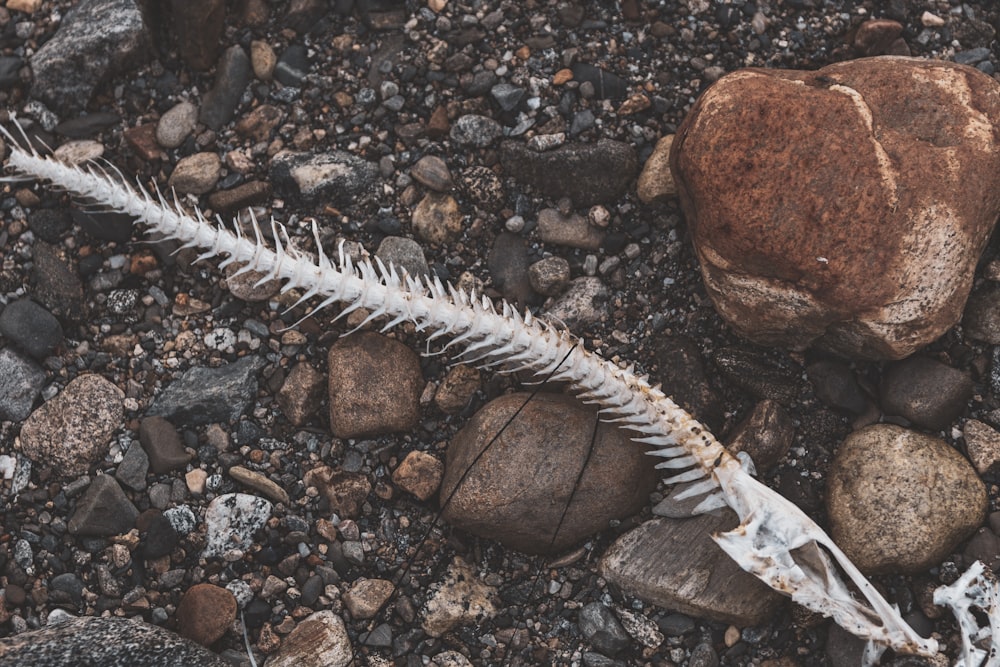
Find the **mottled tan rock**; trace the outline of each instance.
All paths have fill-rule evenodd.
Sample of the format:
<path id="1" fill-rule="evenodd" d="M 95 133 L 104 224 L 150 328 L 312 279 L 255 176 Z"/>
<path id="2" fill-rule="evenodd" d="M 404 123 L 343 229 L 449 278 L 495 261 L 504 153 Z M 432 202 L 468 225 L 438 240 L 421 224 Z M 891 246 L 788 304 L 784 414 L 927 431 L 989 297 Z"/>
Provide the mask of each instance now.
<path id="1" fill-rule="evenodd" d="M 645 163 L 639 176 L 637 184 L 637 193 L 640 200 L 647 204 L 657 201 L 662 201 L 676 196 L 677 192 L 673 177 L 670 171 L 670 156 L 674 135 L 668 135 L 659 139 L 653 151 Z"/>
<path id="2" fill-rule="evenodd" d="M 250 302 L 257 302 L 270 300 L 280 292 L 282 284 L 281 280 L 269 280 L 262 283 L 258 282 L 267 274 L 257 271 L 247 271 L 239 273 L 244 264 L 240 263 L 228 264 L 224 271 L 226 278 L 226 285 L 232 294 L 242 300 Z"/>
<path id="3" fill-rule="evenodd" d="M 596 411 L 567 395 L 518 393 L 502 396 L 483 407 L 448 445 L 445 476 L 440 493 L 444 519 L 452 525 L 528 553 L 548 553 L 560 551 L 607 527 L 610 520 L 631 515 L 644 505 L 656 481 L 654 465 L 623 429 L 598 421 Z M 475 459 L 489 445 L 484 454 Z"/>
<path id="4" fill-rule="evenodd" d="M 269 140 L 272 132 L 281 122 L 285 113 L 280 109 L 272 105 L 262 104 L 246 115 L 237 122 L 235 129 L 240 136 L 248 138 L 256 142 L 261 142 Z"/>
<path id="5" fill-rule="evenodd" d="M 600 575 L 627 593 L 665 608 L 742 627 L 756 625 L 771 619 L 785 598 L 752 575 L 745 572 L 711 540 L 711 534 L 733 529 L 740 523 L 734 512 L 728 511 L 721 513 L 702 514 L 688 519 L 653 519 L 622 535 L 606 552 L 600 562 Z"/>
<path id="6" fill-rule="evenodd" d="M 352 664 L 353 658 L 352 644 L 343 620 L 331 611 L 323 610 L 312 614 L 299 623 L 281 644 L 280 649 L 266 660 L 265 667 L 347 667 Z"/>
<path id="7" fill-rule="evenodd" d="M 221 174 L 221 159 L 215 153 L 203 152 L 184 157 L 180 160 L 168 180 L 168 186 L 181 194 L 203 194 L 214 188 Z"/>
<path id="8" fill-rule="evenodd" d="M 459 209 L 458 203 L 451 195 L 432 192 L 426 195 L 417 205 L 412 214 L 412 224 L 414 232 L 422 239 L 433 244 L 444 244 L 456 239 L 461 232 L 464 217 Z"/>
<path id="9" fill-rule="evenodd" d="M 435 457 L 425 452 L 417 451 L 412 451 L 404 459 L 393 473 L 392 480 L 398 487 L 422 500 L 426 500 L 435 494 L 440 486 L 444 471 L 444 465 Z"/>
<path id="10" fill-rule="evenodd" d="M 277 56 L 270 44 L 265 41 L 259 40 L 253 40 L 251 43 L 251 63 L 254 74 L 260 81 L 269 81 L 273 78 L 273 74 L 277 61 Z"/>
<path id="11" fill-rule="evenodd" d="M 100 461 L 108 452 L 112 435 L 122 424 L 124 417 L 124 391 L 98 375 L 88 374 L 78 377 L 65 386 L 61 393 L 32 412 L 21 427 L 20 438 L 23 454 L 38 465 L 51 466 L 57 476 L 74 477 L 86 473 L 90 465 Z"/>
<path id="12" fill-rule="evenodd" d="M 481 383 L 480 371 L 473 366 L 458 364 L 449 371 L 435 393 L 434 402 L 441 411 L 447 414 L 457 414 L 467 407 L 475 394 L 479 390 Z"/>
<path id="13" fill-rule="evenodd" d="M 237 603 L 232 593 L 223 587 L 207 584 L 196 584 L 186 591 L 177 608 L 176 614 L 179 634 L 204 646 L 208 646 L 222 637 L 236 619 Z"/>
<path id="14" fill-rule="evenodd" d="M 352 585 L 350 590 L 343 594 L 342 600 L 354 619 L 367 619 L 374 618 L 391 596 L 395 588 L 391 581 L 383 579 L 367 579 L 363 578 L 358 580 Z"/>
<path id="15" fill-rule="evenodd" d="M 829 470 L 826 501 L 833 540 L 865 574 L 890 573 L 915 573 L 937 564 L 985 521 L 987 497 L 984 485 L 966 459 L 946 443 L 936 438 L 890 424 L 877 424 L 852 433 L 838 448 Z"/>
<path id="16" fill-rule="evenodd" d="M 460 558 L 456 557 L 449 567 L 445 580 L 434 587 L 422 612 L 422 627 L 431 637 L 440 637 L 456 626 L 481 622 L 493 617 L 497 611 L 493 600 L 496 590 L 479 579 L 471 568 Z"/>
<path id="17" fill-rule="evenodd" d="M 996 471 L 1000 466 L 1000 432 L 988 425 L 977 420 L 971 419 L 966 421 L 963 429 L 968 455 L 977 472 L 981 474 Z"/>
<path id="18" fill-rule="evenodd" d="M 545 242 L 588 250 L 597 250 L 604 240 L 605 232 L 591 225 L 585 217 L 572 213 L 565 215 L 556 209 L 543 209 L 538 213 L 537 224 L 537 230 L 540 238 Z"/>
<path id="19" fill-rule="evenodd" d="M 265 495 L 275 501 L 285 504 L 286 506 L 290 505 L 290 500 L 286 491 L 279 485 L 261 473 L 256 471 L 250 470 L 241 466 L 232 466 L 228 471 L 231 477 L 242 484 Z"/>
<path id="20" fill-rule="evenodd" d="M 363 332 L 339 340 L 331 348 L 328 354 L 330 429 L 337 438 L 350 438 L 413 430 L 419 418 L 419 397 L 424 383 L 417 355 L 403 343 L 372 332 Z"/>
<path id="21" fill-rule="evenodd" d="M 319 466 L 306 472 L 303 477 L 303 482 L 306 487 L 314 487 L 328 500 L 331 510 L 343 518 L 351 518 L 359 515 L 362 505 L 372 489 L 370 482 L 364 474 L 349 472 L 324 466 Z"/>
<path id="22" fill-rule="evenodd" d="M 977 70 L 951 63 L 893 56 L 840 62 L 817 71 L 742 70 L 724 77 L 702 95 L 679 129 L 672 149 L 671 166 L 710 297 L 721 315 L 740 333 L 759 343 L 802 349 L 812 344 L 854 357 L 899 359 L 937 338 L 960 318 L 978 259 L 1000 211 L 1000 142 L 994 129 L 1000 122 L 1000 84 Z"/>

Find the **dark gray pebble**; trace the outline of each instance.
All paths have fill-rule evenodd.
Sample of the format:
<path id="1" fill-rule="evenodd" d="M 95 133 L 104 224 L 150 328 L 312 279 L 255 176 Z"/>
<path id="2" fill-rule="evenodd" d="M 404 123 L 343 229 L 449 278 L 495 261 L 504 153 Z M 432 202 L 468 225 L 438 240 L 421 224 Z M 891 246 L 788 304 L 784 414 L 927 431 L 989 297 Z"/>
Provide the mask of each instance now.
<path id="1" fill-rule="evenodd" d="M 247 356 L 233 363 L 216 368 L 196 367 L 185 372 L 180 378 L 173 381 L 162 394 L 157 397 L 147 415 L 162 416 L 174 423 L 194 426 L 237 419 L 256 398 L 258 384 L 256 375 L 265 364 L 261 358 Z"/>
<path id="2" fill-rule="evenodd" d="M 630 644 L 630 638 L 611 609 L 599 602 L 593 602 L 585 605 L 580 611 L 578 623 L 581 634 L 602 654 L 613 657 L 628 648 Z"/>
<path id="3" fill-rule="evenodd" d="M 473 114 L 467 114 L 458 118 L 453 124 L 450 131 L 450 139 L 460 146 L 482 148 L 490 145 L 502 135 L 502 127 L 493 119 L 485 116 Z"/>
<path id="4" fill-rule="evenodd" d="M 57 319 L 46 309 L 29 299 L 22 298 L 7 305 L 0 314 L 0 334 L 20 349 L 39 360 L 48 356 L 63 342 L 63 330 Z"/>
<path id="5" fill-rule="evenodd" d="M 277 193 L 287 197 L 295 197 L 305 202 L 321 202 L 339 206 L 356 204 L 357 199 L 369 193 L 378 179 L 379 173 L 377 165 L 347 152 L 335 150 L 319 154 L 293 153 L 278 154 L 271 162 L 270 177 Z"/>
<path id="6" fill-rule="evenodd" d="M 57 248 L 41 241 L 36 241 L 33 247 L 34 264 L 31 275 L 33 288 L 32 296 L 57 317 L 76 322 L 83 316 L 83 288 L 81 279 L 72 263 L 62 258 Z"/>
<path id="7" fill-rule="evenodd" d="M 293 44 L 284 50 L 274 69 L 274 78 L 285 86 L 300 87 L 309 69 L 309 64 L 306 46 L 299 44 Z"/>
<path id="8" fill-rule="evenodd" d="M 882 409 L 886 414 L 902 416 L 917 425 L 930 429 L 944 429 L 963 413 L 974 391 L 974 384 L 968 374 L 933 359 L 925 357 L 912 357 L 891 365 L 884 374 L 880 390 Z"/>
<path id="9" fill-rule="evenodd" d="M 714 360 L 721 374 L 726 380 L 759 399 L 771 399 L 786 405 L 794 403 L 798 394 L 798 383 L 797 374 L 780 366 L 764 354 L 749 350 L 727 346 L 717 351 L 714 356 Z"/>
<path id="10" fill-rule="evenodd" d="M 36 236 L 49 243 L 58 243 L 64 233 L 70 230 L 72 223 L 68 209 L 59 209 L 36 209 L 28 214 L 28 226 L 34 232 Z"/>
<path id="11" fill-rule="evenodd" d="M 252 78 L 252 73 L 250 60 L 243 48 L 238 45 L 233 45 L 223 53 L 217 66 L 215 80 L 213 86 L 203 97 L 199 115 L 199 121 L 214 130 L 218 130 L 233 118 L 243 93 Z"/>
<path id="12" fill-rule="evenodd" d="M 70 213 L 73 222 L 79 225 L 84 231 L 95 239 L 120 243 L 128 242 L 131 238 L 134 230 L 134 218 L 125 214 L 109 211 L 85 211 L 73 209 Z"/>
<path id="13" fill-rule="evenodd" d="M 868 408 L 868 400 L 855 378 L 853 373 L 845 364 L 833 361 L 819 361 L 808 366 L 806 370 L 808 378 L 813 385 L 817 397 L 827 405 L 837 410 L 855 414 L 863 414 Z"/>
<path id="14" fill-rule="evenodd" d="M 138 515 L 138 511 L 124 493 L 116 480 L 108 475 L 98 475 L 91 483 L 87 490 L 78 502 L 75 510 L 68 523 L 69 532 L 74 535 L 89 536 L 112 536 L 127 532 L 132 528 Z"/>
<path id="15" fill-rule="evenodd" d="M 544 196 L 554 199 L 569 197 L 576 206 L 583 206 L 614 201 L 624 194 L 638 174 L 638 157 L 633 147 L 625 142 L 603 139 L 593 144 L 569 143 L 554 150 L 539 153 L 514 140 L 501 143 L 500 160 L 505 172 L 521 183 L 532 186 Z"/>
<path id="16" fill-rule="evenodd" d="M 174 426 L 166 419 L 161 416 L 152 416 L 144 418 L 140 423 L 139 430 L 140 443 L 148 456 L 150 469 L 153 473 L 160 474 L 182 467 L 190 460 L 190 456 L 184 447 L 179 434 Z"/>
<path id="17" fill-rule="evenodd" d="M 138 491 L 146 490 L 146 476 L 149 470 L 149 460 L 147 455 L 140 443 L 134 441 L 129 447 L 115 473 L 115 478 L 124 485 L 133 490 Z"/>

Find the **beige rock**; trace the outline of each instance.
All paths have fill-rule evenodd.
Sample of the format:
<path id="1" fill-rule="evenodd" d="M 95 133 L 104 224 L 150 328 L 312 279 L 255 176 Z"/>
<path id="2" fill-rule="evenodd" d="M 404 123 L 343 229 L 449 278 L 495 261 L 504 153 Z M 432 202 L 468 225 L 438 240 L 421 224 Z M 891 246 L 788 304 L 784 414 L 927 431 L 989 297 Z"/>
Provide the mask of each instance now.
<path id="1" fill-rule="evenodd" d="M 937 564 L 986 520 L 987 499 L 985 487 L 967 460 L 942 440 L 894 425 L 877 424 L 852 433 L 837 450 L 828 475 L 826 503 L 831 525 L 831 537 L 865 574 L 918 572 Z"/>
<path id="2" fill-rule="evenodd" d="M 288 635 L 282 643 L 279 650 L 267 659 L 264 667 L 347 667 L 352 664 L 353 658 L 352 644 L 343 620 L 331 611 L 324 610 L 312 614 L 299 623 Z"/>
<path id="3" fill-rule="evenodd" d="M 257 284 L 267 274 L 256 271 L 248 271 L 237 274 L 244 264 L 232 263 L 223 270 L 226 277 L 226 285 L 233 295 L 242 300 L 250 302 L 257 302 L 270 300 L 279 293 L 282 285 L 281 280 L 270 280 Z"/>
<path id="4" fill-rule="evenodd" d="M 242 484 L 267 496 L 276 502 L 284 503 L 286 506 L 290 505 L 290 500 L 286 491 L 279 485 L 261 473 L 247 469 L 241 466 L 232 466 L 228 471 L 231 477 Z"/>
<path id="5" fill-rule="evenodd" d="M 74 140 L 61 145 L 53 152 L 53 156 L 60 161 L 70 164 L 83 164 L 97 160 L 104 154 L 104 145 L 98 141 L 90 140 Z"/>
<path id="6" fill-rule="evenodd" d="M 37 11 L 41 6 L 43 0 L 7 0 L 6 5 L 7 10 L 22 12 L 30 15 Z"/>
<path id="7" fill-rule="evenodd" d="M 414 231 L 421 239 L 433 244 L 444 244 L 454 240 L 461 232 L 464 217 L 459 209 L 457 201 L 450 195 L 431 192 L 426 195 L 417 205 L 412 214 L 412 223 Z"/>
<path id="8" fill-rule="evenodd" d="M 963 430 L 966 443 L 966 450 L 971 461 L 978 473 L 983 474 L 995 471 L 1000 465 L 1000 432 L 988 425 L 977 420 L 971 419 L 965 423 Z"/>
<path id="9" fill-rule="evenodd" d="M 158 144 L 166 148 L 175 148 L 180 146 L 196 127 L 198 116 L 198 108 L 190 102 L 182 101 L 164 113 L 157 124 L 155 136 Z"/>
<path id="10" fill-rule="evenodd" d="M 745 69 L 724 77 L 703 94 L 678 131 L 672 150 L 671 166 L 710 297 L 721 315 L 740 333 L 759 343 L 802 349 L 812 344 L 850 356 L 875 359 L 904 357 L 933 340 L 957 322 L 970 289 L 974 268 L 1000 210 L 1000 145 L 993 130 L 1000 122 L 1000 84 L 977 70 L 951 63 L 894 57 L 880 57 L 839 63 L 814 72 Z"/>
<path id="11" fill-rule="evenodd" d="M 601 230 L 590 225 L 587 219 L 575 213 L 564 215 L 556 209 L 542 209 L 538 214 L 537 220 L 539 237 L 545 242 L 588 250 L 597 250 L 603 241 L 605 233 Z"/>
<path id="12" fill-rule="evenodd" d="M 597 420 L 596 411 L 567 395 L 541 393 L 533 395 L 521 393 L 502 396 L 483 407 L 448 445 L 445 477 L 440 492 L 444 520 L 452 525 L 528 553 L 549 553 L 564 550 L 595 532 L 607 527 L 610 520 L 631 515 L 644 505 L 657 480 L 652 462 L 623 430 Z"/>
<path id="13" fill-rule="evenodd" d="M 392 479 L 395 484 L 405 491 L 412 494 L 421 500 L 426 500 L 435 494 L 440 486 L 444 471 L 444 466 L 438 459 L 431 455 L 420 451 L 411 451 L 393 473 Z"/>
<path id="14" fill-rule="evenodd" d="M 383 579 L 367 579 L 363 578 L 356 581 L 348 592 L 344 593 L 342 597 L 344 603 L 354 619 L 369 619 L 374 618 L 389 599 L 395 588 L 391 581 Z"/>
<path id="15" fill-rule="evenodd" d="M 637 193 L 640 200 L 647 204 L 657 201 L 662 201 L 676 196 L 677 192 L 673 177 L 670 171 L 670 156 L 674 135 L 666 135 L 658 140 L 657 144 L 644 165 L 637 182 Z"/>
<path id="16" fill-rule="evenodd" d="M 107 454 L 113 433 L 122 426 L 124 415 L 124 391 L 96 374 L 80 375 L 68 384 L 59 395 L 42 405 L 29 415 L 21 429 L 20 438 L 23 454 L 38 465 L 51 466 L 57 476 L 74 477 L 86 473 L 90 465 L 99 461 Z"/>
<path id="17" fill-rule="evenodd" d="M 479 370 L 472 366 L 459 364 L 451 368 L 434 395 L 434 402 L 441 411 L 447 414 L 457 414 L 467 407 L 475 394 L 479 390 L 481 383 L 481 375 Z"/>
<path id="18" fill-rule="evenodd" d="M 168 181 L 169 187 L 182 194 L 203 194 L 214 188 L 221 174 L 221 159 L 215 153 L 203 152 L 182 158 L 176 166 Z"/>
<path id="19" fill-rule="evenodd" d="M 272 105 L 262 104 L 247 114 L 236 124 L 235 129 L 240 136 L 248 138 L 256 142 L 261 142 L 269 140 L 272 132 L 281 122 L 285 113 L 280 109 Z"/>
<path id="20" fill-rule="evenodd" d="M 271 46 L 267 42 L 260 40 L 253 40 L 251 43 L 251 63 L 254 74 L 260 81 L 269 81 L 272 79 L 274 70 L 277 62 L 277 55 Z"/>
<path id="21" fill-rule="evenodd" d="M 348 518 L 358 516 L 362 505 L 372 489 L 371 483 L 364 474 L 348 472 L 326 466 L 319 466 L 306 472 L 303 477 L 303 482 L 306 487 L 315 487 L 328 501 L 332 510 L 342 518 Z"/>
<path id="22" fill-rule="evenodd" d="M 493 617 L 497 611 L 493 601 L 496 590 L 479 579 L 471 568 L 460 558 L 456 557 L 449 567 L 445 580 L 439 585 L 435 586 L 423 610 L 422 627 L 431 637 L 440 637 L 456 626 L 481 622 Z"/>
<path id="23" fill-rule="evenodd" d="M 363 332 L 338 340 L 331 348 L 328 354 L 330 429 L 337 438 L 350 438 L 413 430 L 419 418 L 419 397 L 424 383 L 417 355 L 406 345 L 382 335 L 370 332 Z"/>

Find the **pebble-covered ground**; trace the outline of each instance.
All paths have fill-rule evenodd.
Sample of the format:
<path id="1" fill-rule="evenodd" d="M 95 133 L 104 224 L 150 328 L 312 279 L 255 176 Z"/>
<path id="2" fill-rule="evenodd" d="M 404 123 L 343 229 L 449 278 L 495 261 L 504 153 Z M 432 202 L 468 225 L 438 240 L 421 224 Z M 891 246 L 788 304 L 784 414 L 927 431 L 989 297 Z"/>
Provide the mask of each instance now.
<path id="1" fill-rule="evenodd" d="M 39 82 L 34 56 L 70 16 L 72 1 L 10 0 L 0 10 L 0 102 L 52 148 L 72 140 L 73 156 L 99 157 L 131 179 L 180 192 L 182 204 L 221 214 L 283 221 L 293 244 L 313 252 L 312 221 L 329 253 L 343 239 L 354 256 L 376 256 L 557 316 L 604 358 L 635 363 L 724 437 L 764 398 L 779 403 L 795 436 L 790 451 L 763 479 L 824 524 L 824 477 L 833 451 L 854 426 L 878 420 L 883 366 L 756 347 L 729 332 L 707 300 L 676 199 L 637 191 L 636 178 L 661 137 L 672 134 L 700 92 L 725 73 L 747 66 L 812 69 L 854 57 L 891 52 L 967 63 L 993 75 L 1000 10 L 991 2 L 792 0 L 557 2 L 247 0 L 228 4 L 220 37 L 213 41 L 208 9 L 172 12 L 155 2 L 140 3 L 153 28 L 132 51 L 121 37 L 77 57 L 70 70 Z M 417 467 L 414 484 L 393 474 L 413 451 L 442 460 L 450 439 L 484 403 L 518 386 L 516 379 L 488 373 L 463 385 L 441 356 L 420 357 L 419 413 L 409 416 L 390 401 L 383 416 L 413 425 L 396 435 L 337 434 L 325 388 L 331 347 L 364 317 L 294 305 L 297 296 L 241 280 L 171 243 L 151 243 L 122 216 L 90 208 L 34 182 L 10 182 L 0 192 L 0 555 L 0 638 L 40 627 L 56 609 L 75 616 L 130 615 L 177 631 L 190 618 L 211 635 L 211 619 L 228 619 L 230 598 L 183 595 L 201 583 L 230 589 L 243 613 L 204 641 L 236 664 L 247 663 L 243 626 L 258 660 L 277 652 L 303 618 L 324 608 L 343 618 L 357 664 L 592 665 L 856 665 L 859 645 L 834 627 L 787 605 L 770 623 L 742 628 L 664 610 L 624 594 L 598 576 L 597 561 L 616 537 L 650 516 L 662 489 L 638 513 L 551 559 L 527 556 L 435 521 L 439 503 L 419 486 L 435 469 Z M 973 378 L 972 391 L 938 395 L 941 411 L 1000 426 L 1000 387 L 992 347 L 954 328 L 928 351 Z M 469 573 L 494 590 L 495 616 L 430 633 L 421 610 L 434 591 Z M 884 576 L 878 582 L 907 617 L 953 639 L 954 628 L 926 604 L 929 585 L 949 581 L 966 565 L 961 552 L 918 577 Z M 33 443 L 73 419 L 79 436 L 73 457 L 32 462 L 23 448 L 30 413 Z M 240 515 L 253 529 L 245 541 L 212 543 L 212 514 Z M 873 17 L 898 21 L 903 30 L 889 40 L 856 40 L 858 27 Z M 391 334 L 406 350 L 423 351 L 426 338 L 404 325 Z M 234 491 L 262 499 L 234 510 L 209 503 Z M 351 588 L 360 579 L 395 581 L 402 578 L 387 611 L 378 607 L 390 592 L 379 584 Z M 85 34 L 129 26 L 97 15 Z M 980 283 L 996 276 L 993 243 L 982 263 Z M 546 164 L 525 151 L 546 148 L 563 153 Z M 570 183 L 560 179 L 560 160 L 576 165 Z M 599 299 L 566 300 L 570 280 L 574 289 Z M 389 351 L 390 366 L 403 365 L 403 352 Z M 986 473 L 992 511 L 998 489 Z M 286 158 L 283 149 L 323 158 Z"/>

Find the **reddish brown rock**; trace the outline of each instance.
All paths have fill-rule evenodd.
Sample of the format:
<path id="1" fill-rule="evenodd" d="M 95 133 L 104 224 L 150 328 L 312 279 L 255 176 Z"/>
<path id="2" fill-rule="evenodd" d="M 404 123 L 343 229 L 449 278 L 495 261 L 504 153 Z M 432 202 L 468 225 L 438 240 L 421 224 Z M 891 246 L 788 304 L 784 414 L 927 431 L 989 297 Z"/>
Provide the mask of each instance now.
<path id="1" fill-rule="evenodd" d="M 548 553 L 562 550 L 606 527 L 610 520 L 631 515 L 645 504 L 656 480 L 653 462 L 623 429 L 598 421 L 595 410 L 564 394 L 520 394 L 503 395 L 480 410 L 448 445 L 445 476 L 440 493 L 444 519 L 451 524 L 527 553 Z"/>
<path id="2" fill-rule="evenodd" d="M 419 418 L 419 397 L 424 384 L 417 355 L 406 345 L 382 335 L 370 332 L 364 332 L 341 339 L 331 347 L 328 357 L 329 379 L 330 429 L 337 438 L 350 438 L 413 430 Z"/>
<path id="3" fill-rule="evenodd" d="M 812 344 L 854 357 L 898 359 L 935 339 L 958 320 L 969 291 L 975 265 L 1000 211 L 1000 84 L 977 70 L 952 63 L 882 56 L 840 63 L 814 72 L 747 69 L 725 76 L 703 94 L 678 131 L 671 153 L 671 167 L 701 265 L 706 288 L 718 311 L 736 330 L 757 342 L 800 349 Z"/>
<path id="4" fill-rule="evenodd" d="M 866 56 L 874 56 L 886 54 L 902 33 L 903 25 L 896 21 L 885 19 L 874 19 L 865 22 L 860 25 L 854 35 L 853 44 L 856 51 L 860 54 Z"/>
<path id="5" fill-rule="evenodd" d="M 204 646 L 208 646 L 222 637 L 236 619 L 237 603 L 232 593 L 224 588 L 210 584 L 197 584 L 188 589 L 177 608 L 176 614 L 179 634 Z"/>
<path id="6" fill-rule="evenodd" d="M 322 374 L 307 363 L 299 363 L 290 371 L 277 396 L 278 404 L 282 411 L 293 425 L 300 426 L 319 410 L 324 386 Z"/>

